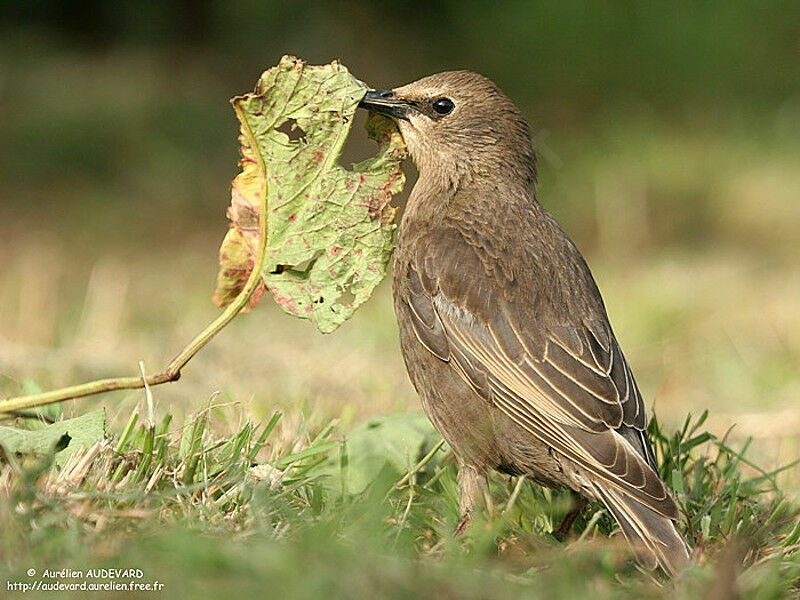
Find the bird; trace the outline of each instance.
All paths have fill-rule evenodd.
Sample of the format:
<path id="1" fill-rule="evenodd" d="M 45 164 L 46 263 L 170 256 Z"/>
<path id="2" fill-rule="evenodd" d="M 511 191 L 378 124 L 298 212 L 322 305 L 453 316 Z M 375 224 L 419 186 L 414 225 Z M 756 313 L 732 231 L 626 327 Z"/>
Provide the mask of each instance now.
<path id="1" fill-rule="evenodd" d="M 393 296 L 404 363 L 427 415 L 453 451 L 457 462 L 461 520 L 456 532 L 464 531 L 472 513 L 488 495 L 488 473 L 492 470 L 529 478 L 548 487 L 572 489 L 580 503 L 558 530 L 563 535 L 587 500 L 602 503 L 612 514 L 641 564 L 674 574 L 689 562 L 689 547 L 676 526 L 680 513 L 660 475 L 647 430 L 648 419 L 640 391 L 611 327 L 603 299 L 584 257 L 561 227 L 536 199 L 537 165 L 530 127 L 520 110 L 490 79 L 470 71 L 447 71 L 392 89 L 367 91 L 359 106 L 394 119 L 419 173 L 397 230 L 393 269 Z"/>

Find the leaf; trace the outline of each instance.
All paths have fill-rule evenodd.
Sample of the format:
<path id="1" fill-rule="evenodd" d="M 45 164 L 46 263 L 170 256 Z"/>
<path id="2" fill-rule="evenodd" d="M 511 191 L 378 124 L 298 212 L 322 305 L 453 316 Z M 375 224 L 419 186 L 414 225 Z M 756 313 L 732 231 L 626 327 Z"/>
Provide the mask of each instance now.
<path id="1" fill-rule="evenodd" d="M 45 456 L 55 451 L 55 458 L 57 466 L 63 466 L 69 456 L 80 447 L 90 447 L 105 437 L 105 409 L 99 409 L 79 417 L 58 422 L 37 430 L 33 431 L 4 427 L 0 427 L 0 444 L 9 452 L 19 454 L 33 454 L 39 456 Z"/>
<path id="2" fill-rule="evenodd" d="M 314 475 L 325 476 L 323 480 L 328 488 L 335 491 L 344 491 L 349 494 L 357 494 L 363 492 L 376 479 L 387 464 L 399 475 L 405 473 L 411 468 L 440 440 L 440 436 L 423 414 L 397 414 L 373 418 L 355 427 L 347 437 L 344 447 L 346 454 L 346 466 L 342 466 L 342 457 L 333 455 L 315 470 Z M 427 464 L 432 468 L 439 457 Z"/>
<path id="3" fill-rule="evenodd" d="M 250 299 L 253 307 L 267 288 L 282 308 L 294 316 L 310 319 L 324 333 L 333 331 L 367 299 L 384 276 L 393 248 L 395 208 L 390 205 L 392 195 L 402 190 L 404 179 L 400 164 L 405 157 L 404 142 L 392 120 L 372 114 L 367 123 L 368 135 L 379 143 L 378 155 L 347 169 L 337 164 L 358 104 L 368 89 L 337 62 L 322 66 L 309 66 L 294 57 L 285 56 L 278 65 L 262 74 L 254 93 L 232 99 L 241 127 L 241 172 L 232 183 L 232 202 L 227 214 L 232 223 L 220 249 L 220 270 L 213 300 L 220 306 L 229 305 L 242 289 L 257 260 L 262 204 L 266 193 L 267 241 L 261 284 Z"/>

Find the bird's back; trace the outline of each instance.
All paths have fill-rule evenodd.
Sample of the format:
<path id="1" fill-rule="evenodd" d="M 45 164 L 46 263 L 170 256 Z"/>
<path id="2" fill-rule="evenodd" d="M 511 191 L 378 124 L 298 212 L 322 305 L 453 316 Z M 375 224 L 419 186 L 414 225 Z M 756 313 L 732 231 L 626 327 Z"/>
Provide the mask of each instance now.
<path id="1" fill-rule="evenodd" d="M 527 342 L 526 348 L 536 360 L 542 358 L 550 338 L 555 337 L 571 351 L 580 352 L 578 332 L 588 330 L 611 343 L 613 333 L 600 292 L 582 255 L 557 222 L 536 200 L 533 190 L 511 185 L 504 186 L 475 184 L 459 191 L 436 190 L 422 181 L 415 188 L 399 229 L 394 271 L 394 285 L 397 311 L 404 311 L 409 271 L 441 273 L 448 299 L 455 304 L 466 307 L 473 316 L 485 323 L 493 322 L 501 310 L 509 314 Z M 627 431 L 625 424 L 620 422 L 622 431 L 644 458 L 655 467 L 649 440 L 635 431 Z M 646 425 L 643 406 L 630 405 L 629 411 L 641 411 L 639 426 Z M 643 403 L 636 388 L 637 404 Z"/>

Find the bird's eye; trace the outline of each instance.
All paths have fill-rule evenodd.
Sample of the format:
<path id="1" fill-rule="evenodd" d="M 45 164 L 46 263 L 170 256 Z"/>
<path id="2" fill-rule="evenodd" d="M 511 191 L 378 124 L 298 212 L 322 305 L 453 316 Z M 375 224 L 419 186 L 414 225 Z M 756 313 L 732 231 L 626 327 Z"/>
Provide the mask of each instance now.
<path id="1" fill-rule="evenodd" d="M 452 100 L 448 98 L 444 97 L 436 100 L 431 104 L 435 112 L 440 115 L 446 115 L 452 112 L 455 106 Z"/>

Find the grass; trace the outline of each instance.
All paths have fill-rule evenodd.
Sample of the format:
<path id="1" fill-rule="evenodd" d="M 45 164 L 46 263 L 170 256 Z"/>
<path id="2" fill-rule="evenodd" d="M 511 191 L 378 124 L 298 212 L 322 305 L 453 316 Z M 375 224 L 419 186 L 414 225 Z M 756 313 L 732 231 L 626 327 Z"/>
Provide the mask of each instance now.
<path id="1" fill-rule="evenodd" d="M 698 563 L 672 582 L 636 568 L 607 511 L 593 504 L 583 512 L 566 544 L 557 543 L 550 533 L 571 506 L 567 492 L 545 490 L 521 478 L 492 477 L 493 508 L 473 524 L 463 539 L 450 535 L 458 520 L 456 472 L 452 457 L 423 417 L 402 413 L 372 420 L 347 432 L 334 421 L 318 427 L 288 425 L 277 412 L 265 423 L 250 422 L 238 406 L 210 404 L 177 428 L 167 412 L 158 424 L 140 423 L 135 411 L 120 433 L 73 454 L 61 471 L 53 468 L 51 460 L 7 456 L 0 467 L 0 570 L 5 581 L 54 583 L 58 580 L 26 575 L 27 570 L 139 568 L 138 583 L 161 582 L 165 597 L 247 597 L 267 591 L 269 597 L 504 598 L 508 596 L 570 598 L 591 593 L 600 598 L 694 598 L 736 588 L 746 598 L 780 598 L 800 592 L 800 506 L 776 487 L 776 474 L 752 466 L 743 449 L 737 450 L 703 430 L 705 414 L 667 435 L 655 419 L 650 426 L 664 476 L 672 486 L 683 513 L 682 529 L 697 549 Z M 214 436 L 207 425 L 223 415 L 242 421 L 230 435 Z M 79 583 L 87 578 L 62 576 L 62 583 Z M 404 449 L 394 442 L 415 439 Z"/>

